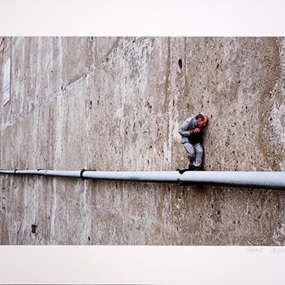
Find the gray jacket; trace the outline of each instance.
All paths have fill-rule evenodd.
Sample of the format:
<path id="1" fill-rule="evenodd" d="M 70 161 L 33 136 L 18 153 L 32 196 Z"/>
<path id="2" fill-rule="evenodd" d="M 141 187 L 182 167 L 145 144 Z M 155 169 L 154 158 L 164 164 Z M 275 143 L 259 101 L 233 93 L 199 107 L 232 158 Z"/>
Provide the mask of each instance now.
<path id="1" fill-rule="evenodd" d="M 197 126 L 196 121 L 196 116 L 190 116 L 192 117 L 188 117 L 180 127 L 179 129 L 179 133 L 181 136 L 181 142 L 182 144 L 187 143 L 190 141 L 188 140 L 190 135 L 189 131 L 193 130 Z"/>

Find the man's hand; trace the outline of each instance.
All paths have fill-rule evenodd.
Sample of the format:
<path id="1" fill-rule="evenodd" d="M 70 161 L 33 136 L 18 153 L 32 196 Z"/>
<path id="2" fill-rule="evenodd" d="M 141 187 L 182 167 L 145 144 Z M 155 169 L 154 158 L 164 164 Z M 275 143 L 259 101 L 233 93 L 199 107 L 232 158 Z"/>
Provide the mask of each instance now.
<path id="1" fill-rule="evenodd" d="M 192 133 L 199 133 L 201 131 L 199 127 L 194 128 L 196 129 L 190 131 L 190 135 Z"/>

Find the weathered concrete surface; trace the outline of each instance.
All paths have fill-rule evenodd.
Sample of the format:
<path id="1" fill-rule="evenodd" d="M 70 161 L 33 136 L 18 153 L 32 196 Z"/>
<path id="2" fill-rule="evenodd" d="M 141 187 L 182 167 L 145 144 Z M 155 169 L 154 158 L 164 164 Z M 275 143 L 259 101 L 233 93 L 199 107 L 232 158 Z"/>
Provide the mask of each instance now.
<path id="1" fill-rule="evenodd" d="M 0 156 L 2 169 L 39 169 L 78 170 L 82 169 L 113 170 L 172 170 L 187 166 L 187 159 L 178 134 L 179 126 L 187 116 L 203 111 L 209 115 L 210 120 L 205 139 L 205 168 L 209 170 L 284 171 L 285 167 L 285 57 L 285 38 L 86 38 L 19 38 L 0 38 L 0 63 L 2 67 L 10 56 L 12 64 L 11 86 L 12 90 L 11 101 L 6 105 L 0 104 L 1 120 Z M 74 179 L 1 175 L 0 244 L 57 244 L 198 245 L 285 245 L 285 191 L 212 187 L 192 187 L 164 184 L 98 181 Z M 3 72 L 0 81 L 2 90 Z"/>

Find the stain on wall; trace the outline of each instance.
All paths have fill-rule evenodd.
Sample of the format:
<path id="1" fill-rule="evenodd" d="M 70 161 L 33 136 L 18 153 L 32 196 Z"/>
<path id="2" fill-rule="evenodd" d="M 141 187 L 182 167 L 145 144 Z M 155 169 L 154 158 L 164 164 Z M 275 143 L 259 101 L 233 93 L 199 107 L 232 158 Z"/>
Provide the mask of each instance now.
<path id="1" fill-rule="evenodd" d="M 1 119 L 0 168 L 5 169 L 110 170 L 174 170 L 187 166 L 187 159 L 177 130 L 186 117 L 202 111 L 208 114 L 210 120 L 205 136 L 205 169 L 223 171 L 284 171 L 285 115 L 285 42 L 284 38 L 263 38 L 159 37 L 7 37 L 0 40 L 1 90 L 3 85 L 3 67 L 7 59 L 11 56 L 11 101 L 4 106 L 0 104 Z M 44 177 L 1 175 L 0 197 L 3 205 L 0 211 L 0 244 L 41 244 L 190 245 L 285 245 L 285 192 L 273 190 L 187 186 L 168 184 L 99 181 Z"/>

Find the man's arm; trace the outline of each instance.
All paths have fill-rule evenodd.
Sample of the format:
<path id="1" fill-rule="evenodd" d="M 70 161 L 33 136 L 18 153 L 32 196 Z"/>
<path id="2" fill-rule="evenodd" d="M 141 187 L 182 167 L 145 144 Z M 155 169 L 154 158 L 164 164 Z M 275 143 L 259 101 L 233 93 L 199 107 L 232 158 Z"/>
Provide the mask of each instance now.
<path id="1" fill-rule="evenodd" d="M 186 119 L 184 123 L 183 123 L 179 129 L 179 133 L 181 136 L 188 137 L 190 136 L 190 132 L 189 130 L 191 126 L 191 118 L 187 118 L 189 119 Z"/>

